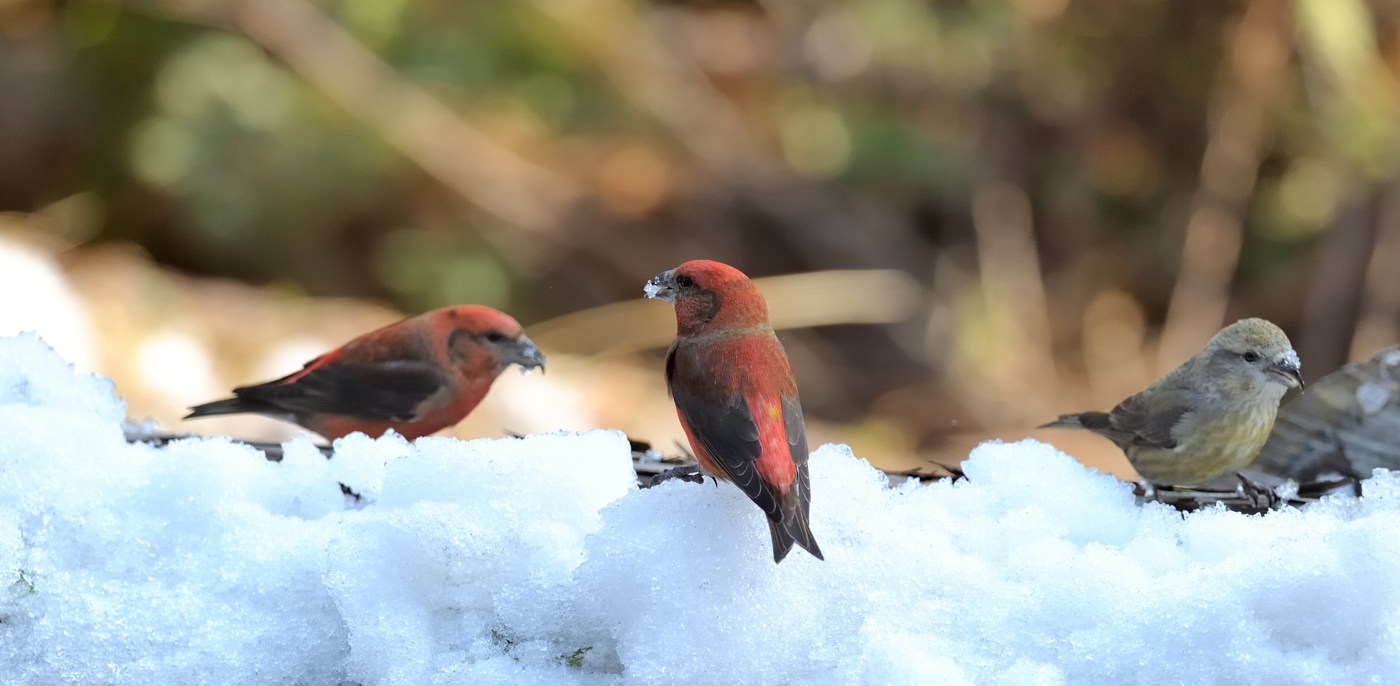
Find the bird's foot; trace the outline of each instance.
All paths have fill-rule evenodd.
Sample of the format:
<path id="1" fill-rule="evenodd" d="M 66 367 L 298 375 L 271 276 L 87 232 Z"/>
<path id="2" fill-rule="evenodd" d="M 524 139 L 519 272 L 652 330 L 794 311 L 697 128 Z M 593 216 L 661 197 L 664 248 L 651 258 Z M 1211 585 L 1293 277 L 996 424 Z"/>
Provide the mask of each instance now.
<path id="1" fill-rule="evenodd" d="M 687 482 L 704 484 L 704 475 L 698 464 L 692 463 L 673 468 L 659 473 L 652 477 L 647 487 L 653 487 L 671 479 L 679 479 Z"/>
<path id="2" fill-rule="evenodd" d="M 1239 491 L 1254 505 L 1264 511 L 1278 509 L 1283 505 L 1283 500 L 1274 489 L 1265 486 L 1247 477 L 1242 472 L 1236 472 L 1236 476 L 1240 482 Z"/>
<path id="3" fill-rule="evenodd" d="M 1137 484 L 1137 488 L 1140 492 L 1138 495 L 1143 503 L 1160 501 L 1159 494 L 1159 487 L 1147 480 L 1140 480 Z"/>

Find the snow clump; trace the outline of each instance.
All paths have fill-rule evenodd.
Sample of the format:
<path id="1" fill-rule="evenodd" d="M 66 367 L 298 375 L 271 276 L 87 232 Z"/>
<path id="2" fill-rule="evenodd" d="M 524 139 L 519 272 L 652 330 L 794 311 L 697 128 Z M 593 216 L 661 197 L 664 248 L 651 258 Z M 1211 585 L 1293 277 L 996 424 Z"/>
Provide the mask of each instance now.
<path id="1" fill-rule="evenodd" d="M 1387 682 L 1400 673 L 1400 479 L 1383 472 L 1367 482 L 1365 501 L 1345 498 L 1259 517 L 1212 509 L 1183 516 L 1162 505 L 1137 506 L 1129 487 L 1035 441 L 983 444 L 965 464 L 967 481 L 887 487 L 884 476 L 841 446 L 823 446 L 812 455 L 812 526 L 828 560 L 798 552 L 774 566 L 762 515 L 734 486 L 672 481 L 650 490 L 636 490 L 625 438 L 608 431 L 475 441 L 346 437 L 327 461 L 305 437 L 293 441 L 280 464 L 225 438 L 181 440 L 161 449 L 124 441 L 123 406 L 107 380 L 76 374 L 34 336 L 0 341 L 0 684 L 423 684 L 852 683 L 991 684 L 1319 684 Z"/>

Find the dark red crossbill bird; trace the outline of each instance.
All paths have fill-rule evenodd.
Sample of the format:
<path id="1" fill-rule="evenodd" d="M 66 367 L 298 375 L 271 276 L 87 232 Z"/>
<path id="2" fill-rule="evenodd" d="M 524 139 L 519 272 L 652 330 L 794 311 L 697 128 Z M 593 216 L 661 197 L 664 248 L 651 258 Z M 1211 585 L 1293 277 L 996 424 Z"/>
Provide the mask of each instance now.
<path id="1" fill-rule="evenodd" d="M 225 414 L 256 413 L 292 422 L 333 440 L 358 430 L 376 438 L 391 428 L 410 441 L 458 423 L 477 406 L 500 373 L 514 363 L 525 369 L 544 367 L 545 359 L 514 318 L 489 307 L 470 305 L 436 309 L 368 333 L 307 363 L 301 370 L 271 382 L 233 389 L 234 397 L 196 406 L 185 419 Z"/>
<path id="2" fill-rule="evenodd" d="M 769 322 L 766 301 L 751 281 L 738 270 L 715 261 L 695 260 L 655 276 L 646 286 L 646 295 L 674 303 L 678 332 L 666 358 L 665 377 L 683 429 L 704 473 L 735 484 L 764 511 L 769 525 L 775 563 L 783 561 L 795 542 L 820 560 L 824 558 L 809 528 L 810 495 L 807 440 L 797 388 L 785 351 Z"/>

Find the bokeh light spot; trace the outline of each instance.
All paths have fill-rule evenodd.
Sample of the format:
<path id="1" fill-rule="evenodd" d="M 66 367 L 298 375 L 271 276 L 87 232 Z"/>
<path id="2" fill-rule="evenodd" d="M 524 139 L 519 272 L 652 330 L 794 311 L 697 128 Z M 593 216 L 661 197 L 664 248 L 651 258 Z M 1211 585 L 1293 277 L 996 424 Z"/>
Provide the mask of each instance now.
<path id="1" fill-rule="evenodd" d="M 173 186 L 188 174 L 196 153 L 196 140 L 194 135 L 180 123 L 166 118 L 158 118 L 148 123 L 136 132 L 131 149 L 131 163 L 136 174 L 146 182 L 163 187 Z"/>
<path id="2" fill-rule="evenodd" d="M 793 168 L 804 175 L 826 178 L 833 177 L 845 170 L 850 160 L 851 148 L 850 135 L 842 115 L 833 107 L 816 104 L 796 106 L 785 114 L 781 122 L 780 134 L 784 156 Z"/>

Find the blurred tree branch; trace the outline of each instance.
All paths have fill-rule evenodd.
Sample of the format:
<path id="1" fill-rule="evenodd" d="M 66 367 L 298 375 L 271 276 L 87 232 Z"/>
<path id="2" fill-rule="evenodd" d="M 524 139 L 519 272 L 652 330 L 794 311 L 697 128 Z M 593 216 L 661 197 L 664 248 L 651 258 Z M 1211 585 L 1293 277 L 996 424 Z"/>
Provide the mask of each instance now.
<path id="1" fill-rule="evenodd" d="M 634 105 L 648 111 L 675 132 L 679 141 L 709 168 L 732 173 L 766 175 L 776 172 L 781 166 L 769 158 L 735 106 L 711 87 L 695 64 L 681 58 L 673 46 L 662 40 L 646 17 L 639 14 L 630 0 L 536 0 L 536 5 L 559 21 Z"/>
<path id="2" fill-rule="evenodd" d="M 1376 216 L 1376 232 L 1369 263 L 1365 272 L 1365 284 L 1360 305 L 1361 311 L 1349 355 L 1349 359 L 1360 359 L 1382 346 L 1391 344 L 1400 338 L 1396 323 L 1400 321 L 1400 266 L 1400 182 L 1393 179 L 1386 184 L 1380 196 L 1380 201 Z"/>
<path id="3" fill-rule="evenodd" d="M 1381 206 L 1389 187 L 1361 183 L 1361 192 L 1339 211 L 1334 223 L 1321 238 L 1301 312 L 1302 325 L 1297 349 L 1301 359 L 1307 361 L 1305 372 L 1310 382 L 1347 363 L 1356 329 L 1360 318 L 1367 277 L 1367 269 L 1375 245 Z"/>
<path id="4" fill-rule="evenodd" d="M 536 0 L 539 7 L 558 19 L 631 102 L 655 116 L 736 199 L 774 218 L 776 226 L 790 237 L 789 244 L 813 268 L 854 267 L 879 267 L 905 264 L 910 251 L 904 242 L 909 230 L 889 230 L 889 225 L 902 223 L 890 215 L 859 214 L 830 188 L 795 176 L 787 166 L 765 151 L 768 147 L 753 131 L 738 107 L 712 86 L 704 72 L 680 49 L 679 23 L 687 10 L 653 12 L 651 17 L 642 16 L 630 0 Z"/>
<path id="5" fill-rule="evenodd" d="M 562 215 L 585 191 L 571 179 L 528 160 L 476 128 L 429 93 L 400 77 L 394 69 L 318 8 L 305 0 L 157 0 L 136 5 L 191 21 L 239 31 L 279 59 L 355 117 L 364 122 L 420 168 L 473 205 L 532 236 L 555 243 L 567 242 L 569 238 L 560 231 Z"/>
<path id="6" fill-rule="evenodd" d="M 860 323 L 893 323 L 907 320 L 919 308 L 922 293 L 918 283 L 905 273 L 893 270 L 834 270 L 830 271 L 757 278 L 753 281 L 769 303 L 771 323 L 775 329 L 781 329 Z M 530 336 L 547 351 L 587 355 L 630 352 L 667 346 L 674 336 L 674 315 L 669 307 L 642 298 L 602 306 L 565 315 L 530 327 Z"/>

